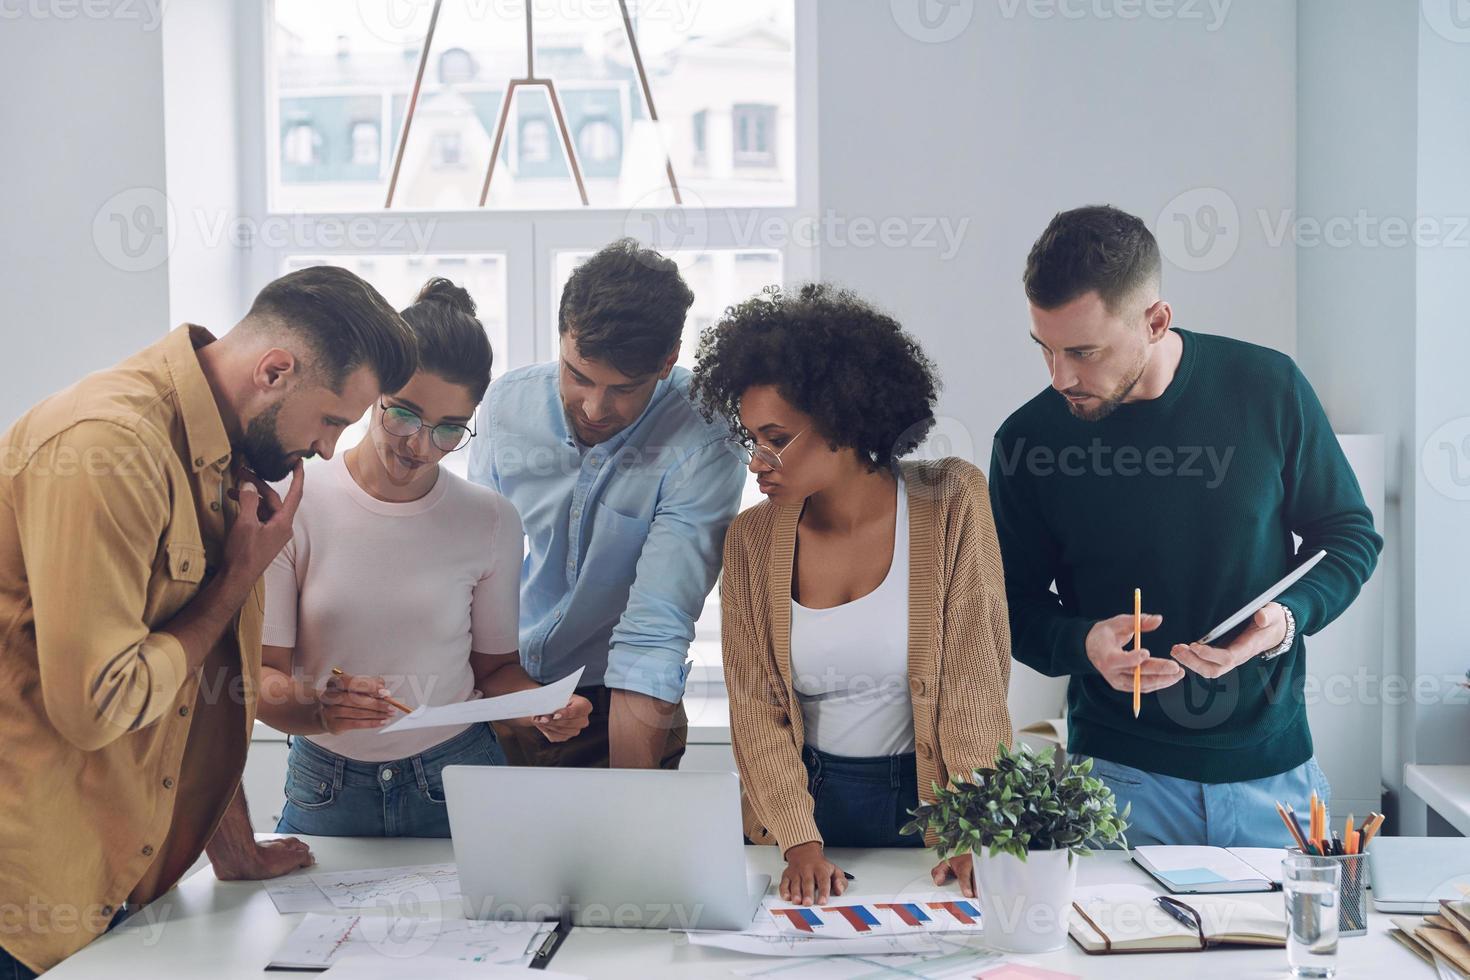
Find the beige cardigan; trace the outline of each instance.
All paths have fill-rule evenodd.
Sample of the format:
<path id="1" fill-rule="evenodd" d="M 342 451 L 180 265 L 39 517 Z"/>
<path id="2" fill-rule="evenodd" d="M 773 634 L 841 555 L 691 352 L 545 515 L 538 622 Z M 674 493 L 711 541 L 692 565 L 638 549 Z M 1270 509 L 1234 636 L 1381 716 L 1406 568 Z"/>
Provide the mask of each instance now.
<path id="1" fill-rule="evenodd" d="M 993 764 L 998 742 L 1011 743 L 1012 730 L 1006 701 L 1011 653 L 1002 565 L 984 476 L 974 465 L 950 457 L 940 461 L 902 463 L 908 497 L 910 529 L 908 678 L 912 696 L 918 784 L 922 799 L 933 801 L 933 785 Z M 791 587 L 800 504 L 781 507 L 768 501 L 739 514 L 726 535 L 721 585 L 723 662 L 731 709 L 732 742 L 742 784 L 745 835 L 756 843 L 778 843 L 783 853 L 798 844 L 822 840 L 813 817 L 814 807 L 802 758 L 803 718 L 792 688 L 790 653 Z"/>

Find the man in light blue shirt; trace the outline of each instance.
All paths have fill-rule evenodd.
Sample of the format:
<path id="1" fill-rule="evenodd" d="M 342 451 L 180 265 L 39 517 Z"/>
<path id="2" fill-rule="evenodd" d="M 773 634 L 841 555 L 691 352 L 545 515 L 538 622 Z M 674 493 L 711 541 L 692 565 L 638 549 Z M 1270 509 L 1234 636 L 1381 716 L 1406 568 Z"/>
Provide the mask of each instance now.
<path id="1" fill-rule="evenodd" d="M 469 478 L 506 495 L 520 512 L 529 544 L 521 575 L 520 655 L 530 676 L 549 683 L 585 666 L 578 691 L 595 705 L 589 728 L 563 744 L 519 737 L 518 729 L 497 729 L 510 762 L 518 765 L 676 769 L 687 741 L 687 720 L 681 703 L 695 621 L 720 570 L 724 534 L 738 507 L 745 476 L 724 424 L 706 422 L 689 399 L 690 372 L 676 366 L 685 317 L 694 297 L 673 262 L 627 238 L 608 246 L 576 269 L 563 292 L 559 313 L 559 359 L 514 371 L 494 382 L 478 412 Z"/>

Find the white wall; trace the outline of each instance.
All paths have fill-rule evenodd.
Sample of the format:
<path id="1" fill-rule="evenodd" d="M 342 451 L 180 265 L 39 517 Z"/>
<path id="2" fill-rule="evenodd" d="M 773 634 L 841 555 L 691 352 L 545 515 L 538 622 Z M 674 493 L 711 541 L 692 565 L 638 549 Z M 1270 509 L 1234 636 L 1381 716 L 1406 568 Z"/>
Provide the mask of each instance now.
<path id="1" fill-rule="evenodd" d="M 5 296 L 0 364 L 0 428 L 7 427 L 35 402 L 90 371 L 108 366 L 164 334 L 169 326 L 166 239 L 149 231 L 160 221 L 157 195 L 165 177 L 162 44 L 155 3 L 138 3 L 100 17 L 85 16 L 91 5 L 11 5 L 0 25 L 0 89 L 6 93 L 0 115 L 4 152 L 0 154 L 0 212 L 5 224 L 0 240 L 0 288 Z"/>
<path id="2" fill-rule="evenodd" d="M 1443 20 L 1421 19 L 1419 34 L 1418 113 L 1418 213 L 1442 225 L 1448 238 L 1426 241 L 1417 249 L 1418 283 L 1415 340 L 1415 453 L 1413 610 L 1416 669 L 1419 675 L 1437 680 L 1436 691 L 1454 695 L 1453 704 L 1444 696 L 1416 705 L 1414 760 L 1425 763 L 1470 763 L 1470 703 L 1454 683 L 1470 666 L 1466 611 L 1470 546 L 1470 387 L 1464 374 L 1470 363 L 1470 234 L 1463 226 L 1470 213 L 1470 28 L 1453 22 L 1446 11 Z"/>
<path id="3" fill-rule="evenodd" d="M 1020 279 L 1028 249 L 1055 212 L 1084 204 L 1112 203 L 1154 223 L 1178 194 L 1198 190 L 1183 202 L 1183 217 L 1201 220 L 1197 206 L 1234 206 L 1242 221 L 1226 218 L 1216 245 L 1198 260 L 1204 272 L 1180 269 L 1190 258 L 1167 233 L 1164 289 L 1179 325 L 1296 351 L 1295 257 L 1292 248 L 1271 246 L 1255 212 L 1277 215 L 1295 206 L 1296 11 L 1294 1 L 1236 0 L 1221 23 L 1200 3 L 1203 20 L 1070 18 L 1043 3 L 963 2 L 944 7 L 954 19 L 928 31 L 911 18 L 906 32 L 889 0 L 821 0 L 819 25 L 820 209 L 847 219 L 898 220 L 912 231 L 909 245 L 866 246 L 856 237 L 826 241 L 819 257 L 822 278 L 848 284 L 895 313 L 941 367 L 946 385 L 939 411 L 953 451 L 987 467 L 992 434 L 1008 414 L 1047 384 L 1043 364 L 1032 343 Z M 1063 686 L 1016 664 L 1011 707 L 1017 726 L 1055 712 Z M 924 224 L 932 218 L 967 228 L 955 255 L 923 245 Z M 1087 12 L 1114 4 L 1067 4 Z M 1165 233 L 1177 228 L 1171 213 L 1162 222 Z"/>
<path id="4" fill-rule="evenodd" d="M 1386 614 L 1383 672 L 1388 675 L 1413 675 L 1413 617 L 1401 614 L 1412 602 L 1413 522 L 1403 505 L 1406 484 L 1414 483 L 1413 397 L 1416 257 L 1412 246 L 1384 247 L 1378 234 L 1354 234 L 1344 243 L 1330 244 L 1308 237 L 1298 249 L 1298 360 L 1340 430 L 1383 433 L 1386 459 L 1386 508 L 1379 517 L 1386 544 L 1376 577 L 1385 584 Z M 1315 224 L 1363 215 L 1411 219 L 1416 210 L 1418 5 L 1411 0 L 1299 0 L 1299 217 Z M 1385 704 L 1381 775 L 1389 790 L 1402 793 L 1402 763 L 1412 756 L 1412 712 L 1402 705 Z M 1382 698 L 1376 682 L 1367 694 Z"/>
<path id="5" fill-rule="evenodd" d="M 1414 795 L 1402 793 L 1405 762 L 1458 763 L 1470 762 L 1470 702 L 1456 681 L 1470 664 L 1464 625 L 1465 559 L 1470 550 L 1470 395 L 1461 373 L 1470 355 L 1466 310 L 1470 308 L 1470 222 L 1470 138 L 1464 126 L 1470 82 L 1470 31 L 1453 23 L 1450 3 L 1438 0 L 1300 0 L 1301 214 L 1315 221 L 1347 218 L 1354 226 L 1345 243 L 1300 245 L 1300 359 L 1336 423 L 1358 430 L 1383 432 L 1387 440 L 1389 505 L 1383 522 L 1387 542 L 1378 575 L 1390 585 L 1384 682 L 1366 693 L 1383 701 L 1386 725 L 1381 767 L 1384 783 L 1399 796 L 1399 832 L 1420 833 L 1435 827 Z M 1389 234 L 1390 223 L 1422 229 L 1415 235 Z"/>

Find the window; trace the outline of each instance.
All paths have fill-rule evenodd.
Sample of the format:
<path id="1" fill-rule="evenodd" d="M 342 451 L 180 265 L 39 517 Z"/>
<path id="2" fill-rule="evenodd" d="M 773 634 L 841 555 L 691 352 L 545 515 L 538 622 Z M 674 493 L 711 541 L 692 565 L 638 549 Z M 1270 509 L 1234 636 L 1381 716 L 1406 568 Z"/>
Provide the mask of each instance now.
<path id="1" fill-rule="evenodd" d="M 691 122 L 691 132 L 692 149 L 691 162 L 697 167 L 705 167 L 707 160 L 707 132 L 708 110 L 700 110 L 693 115 Z"/>
<path id="2" fill-rule="evenodd" d="M 352 162 L 354 166 L 374 167 L 378 166 L 380 150 L 378 125 L 374 122 L 359 121 L 353 124 L 351 132 Z"/>
<path id="3" fill-rule="evenodd" d="M 294 255 L 284 260 L 277 275 L 310 266 L 327 264 L 346 268 L 373 284 L 395 309 L 401 310 L 411 304 L 426 281 L 433 276 L 442 276 L 464 287 L 475 301 L 478 316 L 490 340 L 493 357 L 493 376 L 497 377 L 507 370 L 507 325 L 506 258 L 500 254 L 415 256 L 380 255 Z M 346 429 L 339 440 L 339 451 L 356 445 L 367 431 L 367 416 Z M 466 475 L 469 448 L 445 456 L 444 466 L 461 477 Z"/>
<path id="4" fill-rule="evenodd" d="M 775 165 L 775 133 L 776 107 L 767 105 L 740 104 L 733 107 L 732 116 L 734 127 L 734 162 L 736 166 L 749 167 L 771 167 Z"/>
<path id="5" fill-rule="evenodd" d="M 733 304 L 772 284 L 817 278 L 815 246 L 798 224 L 816 208 L 815 105 L 796 80 L 815 76 L 815 9 L 796 0 L 745 0 L 737 4 L 629 4 L 659 122 L 653 120 L 616 4 L 532 4 L 537 77 L 551 78 L 587 193 L 587 206 L 578 194 L 553 104 L 543 88 L 519 87 L 509 109 L 486 204 L 479 203 L 508 83 L 526 74 L 524 5 L 443 0 L 408 138 L 401 137 L 433 3 L 363 3 L 358 0 L 267 0 L 264 36 L 240 57 L 259 59 L 269 109 L 260 129 L 241 141 L 261 154 L 242 163 L 259 178 L 247 181 L 243 209 L 264 228 L 246 257 L 245 300 L 268 280 L 304 264 L 331 263 L 352 269 L 377 286 L 396 307 L 406 306 L 431 274 L 465 285 L 477 302 L 495 353 L 495 374 L 556 356 L 556 314 L 562 286 L 577 263 L 610 241 L 629 235 L 675 259 L 697 297 L 686 324 L 680 363 L 692 366 L 700 333 Z M 694 683 L 719 683 L 718 596 L 713 594 L 696 628 Z M 446 464 L 462 473 L 468 454 L 454 453 Z M 683 204 L 674 203 L 667 168 L 672 167 Z M 397 163 L 392 206 L 384 208 Z M 759 500 L 752 482 L 744 503 Z"/>
<path id="6" fill-rule="evenodd" d="M 793 206 L 797 197 L 794 155 L 775 155 L 777 120 L 793 118 L 796 97 L 794 0 L 744 0 L 717 4 L 630 4 L 634 34 L 661 125 L 653 124 L 617 3 L 531 4 L 535 34 L 535 75 L 554 81 L 569 132 L 584 163 L 589 203 L 592 208 L 618 208 L 668 192 L 667 158 L 681 187 L 704 206 Z M 433 4 L 331 0 L 275 0 L 271 17 L 267 74 L 274 113 L 284 123 L 293 107 L 309 102 L 323 121 L 342 117 L 347 105 L 371 107 L 365 118 L 381 119 L 379 160 L 367 171 L 300 172 L 332 151 L 313 136 L 284 126 L 276 133 L 282 167 L 272 175 L 268 197 L 275 210 L 342 212 L 383 208 Z M 443 0 L 395 190 L 395 207 L 476 210 L 508 82 L 527 75 L 524 4 Z M 544 90 L 521 88 L 511 108 L 488 207 L 500 209 L 581 208 Z M 747 132 L 733 166 L 697 167 L 708 152 L 702 127 L 682 123 L 707 111 Z M 438 131 L 452 118 L 460 134 L 462 166 L 479 177 L 447 193 L 436 182 Z M 514 163 L 553 166 L 530 184 L 515 179 Z M 738 122 L 730 109 L 736 97 L 762 110 Z M 354 143 L 341 149 L 339 164 L 366 162 Z M 754 186 L 737 169 L 768 169 Z M 518 162 L 508 146 L 517 134 L 523 141 Z"/>
<path id="7" fill-rule="evenodd" d="M 610 163 L 621 155 L 621 139 L 618 132 L 611 122 L 605 118 L 592 118 L 582 124 L 577 136 L 577 151 L 583 165 L 597 165 Z"/>
<path id="8" fill-rule="evenodd" d="M 528 119 L 522 123 L 520 133 L 520 161 L 523 169 L 547 163 L 551 160 L 551 145 L 552 135 L 549 123 L 543 119 Z"/>
<path id="9" fill-rule="evenodd" d="M 282 151 L 283 163 L 290 167 L 307 168 L 319 163 L 322 140 L 320 135 L 310 123 L 301 122 L 290 125 L 282 140 Z"/>
<path id="10" fill-rule="evenodd" d="M 434 133 L 433 152 L 433 167 L 439 170 L 463 167 L 463 152 L 462 139 L 460 133 L 453 131 L 443 131 Z"/>

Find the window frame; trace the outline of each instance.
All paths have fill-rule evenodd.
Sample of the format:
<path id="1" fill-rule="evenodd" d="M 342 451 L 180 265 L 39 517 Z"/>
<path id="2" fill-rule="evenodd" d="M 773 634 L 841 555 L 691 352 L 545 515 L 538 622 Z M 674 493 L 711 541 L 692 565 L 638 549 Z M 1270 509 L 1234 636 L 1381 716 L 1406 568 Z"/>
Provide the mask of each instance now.
<path id="1" fill-rule="evenodd" d="M 549 300 L 556 252 L 594 248 L 629 234 L 656 249 L 770 249 L 781 253 L 783 286 L 820 278 L 818 241 L 800 241 L 791 231 L 819 214 L 817 133 L 818 21 L 816 5 L 794 0 L 794 146 L 780 148 L 793 155 L 795 199 L 793 205 L 706 209 L 693 205 L 647 210 L 581 206 L 557 210 L 508 208 L 440 211 L 402 209 L 312 212 L 271 209 L 270 192 L 279 180 L 280 158 L 271 135 L 280 124 L 273 61 L 275 0 L 257 6 L 258 16 L 241 15 L 237 51 L 241 96 L 238 101 L 241 217 L 250 224 L 301 222 L 323 227 L 370 227 L 372 243 L 366 247 L 294 241 L 284 245 L 256 239 L 243 251 L 239 308 L 246 308 L 258 287 L 279 275 L 284 262 L 293 255 L 350 256 L 399 250 L 381 244 L 410 224 L 430 230 L 426 247 L 407 254 L 504 252 L 507 265 L 507 350 L 496 352 L 496 376 L 520 366 L 552 359 L 556 308 Z M 690 693 L 718 694 L 724 690 L 718 654 L 697 659 L 690 673 Z M 384 118 L 379 127 L 380 166 L 391 166 L 391 122 Z M 712 641 L 718 651 L 718 630 L 708 627 L 696 631 L 695 643 L 704 653 Z M 756 234 L 748 241 L 749 229 L 776 228 L 779 240 Z M 661 125 L 670 131 L 680 120 L 664 119 Z M 768 134 L 776 151 L 777 132 Z"/>

